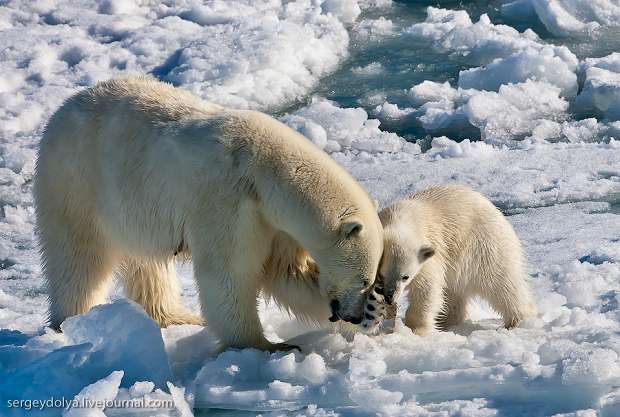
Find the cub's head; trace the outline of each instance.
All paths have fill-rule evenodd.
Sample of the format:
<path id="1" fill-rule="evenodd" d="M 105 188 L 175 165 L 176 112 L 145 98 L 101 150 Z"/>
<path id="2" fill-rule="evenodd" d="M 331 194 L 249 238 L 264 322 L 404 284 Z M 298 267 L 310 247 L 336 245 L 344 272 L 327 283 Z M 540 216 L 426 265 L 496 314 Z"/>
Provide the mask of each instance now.
<path id="1" fill-rule="evenodd" d="M 372 206 L 365 212 L 357 212 L 341 220 L 331 233 L 329 244 L 314 251 L 313 255 L 318 263 L 320 271 L 319 283 L 322 291 L 330 300 L 331 315 L 330 320 L 335 321 L 342 320 L 355 324 L 360 324 L 363 318 L 366 294 L 374 282 L 382 252 L 383 243 L 382 236 L 382 226 L 376 213 Z"/>
<path id="2" fill-rule="evenodd" d="M 383 284 L 385 299 L 388 304 L 393 304 L 398 298 L 404 289 L 409 285 L 425 263 L 435 255 L 435 250 L 431 243 L 423 239 L 417 239 L 412 236 L 411 231 L 400 227 L 394 228 L 389 228 L 384 229 L 384 250 L 379 269 L 379 278 Z"/>

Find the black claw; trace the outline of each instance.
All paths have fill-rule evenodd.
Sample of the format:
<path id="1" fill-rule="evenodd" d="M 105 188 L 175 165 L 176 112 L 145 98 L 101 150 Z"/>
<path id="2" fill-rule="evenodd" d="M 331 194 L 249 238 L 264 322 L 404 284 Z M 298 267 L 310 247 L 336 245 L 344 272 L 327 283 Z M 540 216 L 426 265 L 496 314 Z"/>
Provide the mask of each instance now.
<path id="1" fill-rule="evenodd" d="M 375 318 L 375 317 L 367 313 L 366 312 L 365 317 L 366 319 L 370 320 L 374 320 Z"/>
<path id="2" fill-rule="evenodd" d="M 370 311 L 374 311 L 375 309 L 376 308 L 372 305 L 367 305 L 367 309 Z"/>
<path id="3" fill-rule="evenodd" d="M 368 300 L 375 301 L 376 301 L 376 299 L 374 295 L 372 294 L 370 294 L 368 298 L 370 299 Z"/>

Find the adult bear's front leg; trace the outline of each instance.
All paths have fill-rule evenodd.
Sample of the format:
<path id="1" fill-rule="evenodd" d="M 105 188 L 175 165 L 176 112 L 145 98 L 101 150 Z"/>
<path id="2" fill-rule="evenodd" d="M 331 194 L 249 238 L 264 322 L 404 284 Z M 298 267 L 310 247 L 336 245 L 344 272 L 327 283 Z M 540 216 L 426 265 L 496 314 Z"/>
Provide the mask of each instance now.
<path id="1" fill-rule="evenodd" d="M 239 264 L 236 269 L 222 261 L 206 261 L 198 259 L 194 256 L 195 277 L 197 281 L 203 316 L 208 324 L 208 328 L 219 340 L 222 348 L 242 348 L 253 347 L 269 351 L 270 344 L 264 336 L 257 309 L 258 284 L 256 275 L 260 273 L 260 267 L 253 270 L 239 271 Z"/>
<path id="2" fill-rule="evenodd" d="M 264 263 L 270 252 L 270 243 L 276 233 L 259 220 L 251 204 L 243 204 L 235 215 L 230 216 L 230 223 L 216 222 L 206 223 L 208 216 L 201 216 L 204 222 L 201 226 L 193 228 L 190 244 L 203 315 L 206 320 L 208 328 L 220 340 L 221 348 L 243 348 L 252 347 L 268 351 L 287 350 L 287 346 L 272 344 L 265 338 L 257 309 L 257 300 L 260 289 L 260 281 Z M 231 202 L 230 207 L 236 207 Z"/>

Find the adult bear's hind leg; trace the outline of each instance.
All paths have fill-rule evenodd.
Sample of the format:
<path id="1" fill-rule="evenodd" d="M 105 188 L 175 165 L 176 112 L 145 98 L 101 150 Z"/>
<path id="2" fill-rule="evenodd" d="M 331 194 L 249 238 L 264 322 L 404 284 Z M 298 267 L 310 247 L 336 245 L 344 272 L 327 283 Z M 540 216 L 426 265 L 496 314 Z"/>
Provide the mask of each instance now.
<path id="1" fill-rule="evenodd" d="M 116 264 L 115 254 L 95 227 L 89 222 L 84 222 L 80 224 L 76 222 L 69 223 L 47 218 L 43 225 L 39 220 L 39 236 L 41 247 L 43 271 L 48 290 L 50 327 L 59 330 L 62 322 L 68 317 L 84 313 L 94 306 L 105 302 L 107 295 L 107 285 Z"/>
<path id="2" fill-rule="evenodd" d="M 147 260 L 133 258 L 124 262 L 121 268 L 126 295 L 143 306 L 147 314 L 162 327 L 177 324 L 203 324 L 202 318 L 198 315 L 192 313 L 181 303 L 179 285 L 175 267 L 174 260 L 167 261 Z"/>

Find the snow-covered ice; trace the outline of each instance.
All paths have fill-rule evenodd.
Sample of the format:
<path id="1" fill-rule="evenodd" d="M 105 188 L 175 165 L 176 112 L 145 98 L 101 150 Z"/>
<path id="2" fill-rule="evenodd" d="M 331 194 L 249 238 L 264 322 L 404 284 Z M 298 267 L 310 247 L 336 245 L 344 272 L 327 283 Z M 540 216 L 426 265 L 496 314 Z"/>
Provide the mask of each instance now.
<path id="1" fill-rule="evenodd" d="M 406 141 L 397 135 L 393 133 L 380 130 L 380 120 L 370 118 L 364 110 L 359 108 L 341 108 L 330 101 L 318 98 L 313 98 L 310 104 L 290 114 L 285 115 L 282 120 L 306 136 L 318 146 L 328 152 L 332 152 L 353 149 L 372 153 L 383 152 L 396 152 L 400 151 L 415 152 L 419 147 Z"/>
<path id="2" fill-rule="evenodd" d="M 620 6 L 617 2 L 608 0 L 585 2 L 577 0 L 556 0 L 552 1 L 538 0 L 517 0 L 503 3 L 500 10 L 506 17 L 518 20 L 537 19 L 543 24 L 548 31 L 558 36 L 591 36 L 598 31 L 612 28 L 619 25 L 620 11 Z"/>
<path id="3" fill-rule="evenodd" d="M 614 53 L 601 58 L 588 58 L 583 62 L 582 67 L 585 79 L 583 89 L 575 101 L 575 105 L 578 111 L 584 113 L 594 115 L 615 121 L 620 120 L 620 53 Z"/>
<path id="4" fill-rule="evenodd" d="M 0 1 L 0 415 L 99 416 L 285 415 L 296 416 L 491 416 L 620 417 L 620 77 L 620 6 L 614 0 L 499 0 L 491 2 L 446 2 L 426 9 L 422 2 L 398 3 L 387 0 L 145 1 L 134 0 Z M 46 301 L 35 237 L 31 185 L 37 146 L 46 120 L 67 96 L 85 87 L 119 73 L 150 73 L 222 105 L 265 110 L 305 135 L 351 172 L 382 206 L 432 184 L 463 182 L 487 195 L 507 216 L 522 240 L 529 260 L 529 274 L 541 315 L 510 331 L 501 328 L 501 319 L 481 300 L 471 304 L 469 321 L 449 331 L 417 337 L 397 319 L 393 334 L 343 336 L 296 320 L 264 300 L 260 300 L 261 318 L 268 338 L 300 345 L 303 350 L 270 354 L 250 349 L 218 352 L 208 326 L 174 326 L 160 330 L 135 303 L 124 299 L 118 284 L 112 287 L 111 302 L 64 322 L 62 334 L 45 328 Z M 179 265 L 184 301 L 192 310 L 199 310 L 190 262 Z M 31 401 L 53 398 L 69 401 L 100 401 L 110 406 L 66 409 L 37 407 Z M 143 408 L 128 408 L 127 401 L 141 402 Z"/>

